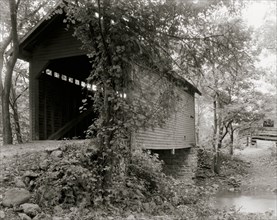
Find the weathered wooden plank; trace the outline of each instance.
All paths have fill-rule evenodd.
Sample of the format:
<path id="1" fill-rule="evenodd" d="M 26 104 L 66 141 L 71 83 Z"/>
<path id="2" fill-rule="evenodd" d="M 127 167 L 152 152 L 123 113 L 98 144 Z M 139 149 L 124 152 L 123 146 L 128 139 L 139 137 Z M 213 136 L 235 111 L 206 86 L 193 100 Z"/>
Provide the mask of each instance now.
<path id="1" fill-rule="evenodd" d="M 277 136 L 252 136 L 252 140 L 264 140 L 273 141 L 277 141 Z"/>
<path id="2" fill-rule="evenodd" d="M 157 127 L 153 129 L 140 130 L 132 136 L 132 141 L 133 145 L 139 145 L 144 148 L 151 149 L 173 149 L 188 148 L 195 144 L 195 125 L 194 94 L 189 93 L 184 91 L 182 87 L 175 86 L 176 91 L 180 96 L 181 100 L 180 100 L 176 109 L 176 112 L 172 112 L 171 116 L 162 127 Z M 153 73 L 148 73 L 138 72 L 136 78 L 140 84 L 141 88 L 132 92 L 132 96 L 138 98 L 140 97 L 140 93 L 146 92 L 147 90 L 148 94 L 153 94 L 152 97 L 153 103 L 158 97 L 159 91 L 169 85 L 165 78 L 161 78 Z"/>
<path id="3" fill-rule="evenodd" d="M 71 29 L 67 31 L 64 25 L 60 25 L 58 28 L 54 29 L 49 33 L 47 37 L 43 38 L 43 39 L 34 50 L 33 53 L 33 57 L 35 57 L 40 60 L 51 60 L 61 58 L 76 56 L 80 55 L 84 55 L 87 53 L 81 49 L 82 43 L 74 37 L 72 36 L 73 34 L 73 30 Z"/>

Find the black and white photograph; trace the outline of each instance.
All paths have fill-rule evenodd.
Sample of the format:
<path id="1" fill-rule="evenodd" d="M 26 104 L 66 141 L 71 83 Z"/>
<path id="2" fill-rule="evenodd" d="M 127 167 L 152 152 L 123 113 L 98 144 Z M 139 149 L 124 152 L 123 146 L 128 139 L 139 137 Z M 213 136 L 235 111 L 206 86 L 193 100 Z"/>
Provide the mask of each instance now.
<path id="1" fill-rule="evenodd" d="M 277 0 L 0 0 L 0 220 L 277 220 Z"/>

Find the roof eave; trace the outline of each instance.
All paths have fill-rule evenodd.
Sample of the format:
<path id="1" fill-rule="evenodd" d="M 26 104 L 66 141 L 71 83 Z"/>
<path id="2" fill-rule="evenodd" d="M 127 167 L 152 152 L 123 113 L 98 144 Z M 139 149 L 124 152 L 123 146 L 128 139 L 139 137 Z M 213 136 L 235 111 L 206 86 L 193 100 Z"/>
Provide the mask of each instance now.
<path id="1" fill-rule="evenodd" d="M 19 40 L 19 46 L 20 50 L 19 55 L 19 59 L 24 59 L 22 60 L 28 61 L 30 58 L 30 54 L 25 48 L 29 45 L 31 41 L 48 27 L 54 19 L 52 19 L 56 17 L 59 15 L 54 15 L 53 17 L 49 17 L 62 5 L 63 1 L 62 0 L 58 2 L 56 6 L 45 15 L 29 32 L 23 37 Z M 13 52 L 11 51 L 8 53 L 10 54 Z"/>

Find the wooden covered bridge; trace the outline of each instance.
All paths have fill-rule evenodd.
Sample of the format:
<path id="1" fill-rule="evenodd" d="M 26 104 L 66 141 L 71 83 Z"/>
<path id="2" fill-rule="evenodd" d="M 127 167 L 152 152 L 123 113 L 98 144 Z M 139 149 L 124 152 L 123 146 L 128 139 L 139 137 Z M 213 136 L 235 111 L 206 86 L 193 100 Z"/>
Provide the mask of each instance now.
<path id="1" fill-rule="evenodd" d="M 73 35 L 74 31 L 72 27 L 68 29 L 63 22 L 65 14 L 59 13 L 53 13 L 51 17 L 47 16 L 38 23 L 20 42 L 20 49 L 19 58 L 29 62 L 30 66 L 29 70 L 30 114 L 31 136 L 33 140 L 56 140 L 76 137 L 83 138 L 88 127 L 97 116 L 97 114 L 92 107 L 93 100 L 89 101 L 87 106 L 83 106 L 84 99 L 90 100 L 95 90 L 95 85 L 86 81 L 91 71 L 91 64 L 87 56 L 85 51 L 81 49 L 82 45 Z M 142 130 L 132 135 L 133 142 L 143 147 L 157 152 L 166 163 L 173 173 L 178 165 L 180 172 L 184 174 L 188 164 L 195 164 L 195 156 L 190 156 L 192 147 L 195 146 L 195 94 L 200 93 L 198 89 L 182 77 L 175 75 L 170 75 L 171 82 L 174 82 L 176 91 L 180 94 L 180 99 L 178 102 L 178 109 L 167 121 L 164 126 L 146 130 Z M 162 85 L 154 84 L 157 80 L 155 73 L 148 73 L 141 72 L 139 77 L 142 83 L 150 88 L 151 92 L 158 92 Z"/>
<path id="2" fill-rule="evenodd" d="M 19 58 L 29 62 L 30 112 L 30 119 L 32 139 L 35 140 L 59 139 L 77 137 L 84 137 L 84 132 L 97 116 L 92 107 L 93 100 L 89 101 L 93 96 L 96 86 L 87 81 L 91 71 L 91 62 L 82 48 L 82 43 L 73 36 L 74 31 L 73 27 L 68 28 L 64 22 L 65 15 L 60 13 L 55 13 L 50 16 L 47 16 L 38 23 L 20 42 L 20 49 Z M 198 89 L 185 79 L 175 75 L 169 76 L 174 79 L 176 88 L 182 98 L 179 104 L 180 108 L 172 117 L 163 128 L 157 128 L 153 130 L 139 132 L 136 136 L 136 140 L 140 142 L 147 148 L 151 146 L 156 149 L 161 148 L 173 149 L 186 148 L 195 144 L 195 114 L 194 110 L 195 106 L 194 99 L 195 93 L 200 93 Z M 141 72 L 139 77 L 143 85 L 147 83 L 149 88 L 154 88 L 153 84 L 157 81 L 157 76 L 153 73 L 145 73 Z M 84 100 L 88 101 L 87 106 L 83 106 Z M 155 89 L 162 87 L 162 85 L 157 85 Z M 54 8 L 52 12 L 56 12 Z"/>
<path id="3" fill-rule="evenodd" d="M 255 128 L 254 134 L 250 136 L 251 140 L 251 144 L 254 145 L 256 144 L 257 140 L 270 141 L 272 141 L 276 143 L 277 145 L 277 128 L 275 127 L 261 127 L 259 128 Z"/>

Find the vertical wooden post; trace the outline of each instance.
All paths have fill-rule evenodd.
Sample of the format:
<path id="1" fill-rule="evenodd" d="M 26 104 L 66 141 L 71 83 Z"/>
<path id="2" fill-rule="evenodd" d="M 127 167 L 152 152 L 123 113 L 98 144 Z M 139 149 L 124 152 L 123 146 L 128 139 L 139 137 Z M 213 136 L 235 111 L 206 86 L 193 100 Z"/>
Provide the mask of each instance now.
<path id="1" fill-rule="evenodd" d="M 40 89 L 43 89 L 44 98 L 43 103 L 43 111 L 44 119 L 43 122 L 44 120 L 43 124 L 44 122 L 43 130 L 44 128 L 43 134 L 44 132 L 44 138 L 46 141 L 47 137 L 47 79 L 45 79 L 45 81 L 43 83 L 43 87 Z"/>
<path id="2" fill-rule="evenodd" d="M 30 92 L 30 108 L 31 132 L 31 136 L 32 140 L 39 140 L 40 138 L 39 115 L 39 95 L 41 83 L 40 82 L 40 77 L 42 72 L 46 67 L 49 61 L 45 60 L 37 60 L 32 59 L 30 62 L 30 72 L 29 76 Z"/>
<path id="3" fill-rule="evenodd" d="M 36 77 L 37 73 L 38 67 L 35 63 L 31 61 L 30 63 L 29 70 L 29 94 L 30 117 L 31 137 L 32 140 L 39 140 L 39 79 Z"/>

